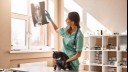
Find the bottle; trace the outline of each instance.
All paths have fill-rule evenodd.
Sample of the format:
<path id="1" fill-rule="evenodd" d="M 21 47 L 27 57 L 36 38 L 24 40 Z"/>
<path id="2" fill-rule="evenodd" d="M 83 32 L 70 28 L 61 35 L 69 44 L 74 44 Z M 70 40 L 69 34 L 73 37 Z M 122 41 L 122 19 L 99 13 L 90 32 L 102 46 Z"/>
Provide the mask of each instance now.
<path id="1" fill-rule="evenodd" d="M 103 35 L 103 31 L 101 29 L 101 35 Z"/>
<path id="2" fill-rule="evenodd" d="M 97 30 L 97 35 L 99 35 L 99 30 Z"/>

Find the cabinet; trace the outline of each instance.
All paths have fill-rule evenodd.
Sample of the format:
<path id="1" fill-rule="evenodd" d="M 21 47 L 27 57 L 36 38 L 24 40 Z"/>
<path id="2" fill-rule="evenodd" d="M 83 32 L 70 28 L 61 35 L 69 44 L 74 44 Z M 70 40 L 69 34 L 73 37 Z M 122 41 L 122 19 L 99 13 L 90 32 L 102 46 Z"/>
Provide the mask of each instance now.
<path id="1" fill-rule="evenodd" d="M 89 36 L 85 36 L 84 39 L 84 47 L 82 53 L 82 54 L 79 60 L 80 60 L 80 66 L 82 66 L 85 71 L 94 72 L 92 71 L 97 72 L 127 72 L 127 35 L 96 35 L 92 36 L 93 35 Z"/>

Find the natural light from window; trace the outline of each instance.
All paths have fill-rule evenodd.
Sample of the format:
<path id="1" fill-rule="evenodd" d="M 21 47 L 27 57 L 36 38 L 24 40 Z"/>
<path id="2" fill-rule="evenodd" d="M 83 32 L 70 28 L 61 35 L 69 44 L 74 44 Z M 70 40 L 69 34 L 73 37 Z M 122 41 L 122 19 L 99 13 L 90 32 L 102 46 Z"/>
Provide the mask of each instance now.
<path id="1" fill-rule="evenodd" d="M 27 14 L 28 7 L 26 6 L 28 6 L 27 1 L 29 0 L 11 0 L 11 12 L 22 14 L 28 15 Z"/>
<path id="2" fill-rule="evenodd" d="M 25 46 L 25 29 L 26 31 L 25 26 L 25 22 L 27 21 L 23 20 L 17 19 L 12 18 L 11 20 L 12 24 L 11 27 L 12 31 L 12 35 L 11 33 L 12 37 L 12 41 L 11 39 L 12 42 L 12 45 L 15 46 Z"/>
<path id="3" fill-rule="evenodd" d="M 64 0 L 64 26 L 66 26 L 65 19 L 67 18 L 67 14 L 72 11 L 75 11 L 79 13 L 80 17 L 80 20 L 82 23 L 83 19 L 83 9 L 80 7 L 82 6 L 80 6 L 73 0 Z M 73 5 L 73 6 L 72 7 L 72 5 Z"/>
<path id="4" fill-rule="evenodd" d="M 31 2 L 30 3 L 38 4 L 41 0 L 30 0 Z"/>
<path id="5" fill-rule="evenodd" d="M 37 50 L 42 50 L 43 46 L 48 45 L 47 38 L 48 40 L 47 33 L 47 26 L 45 25 L 40 26 L 36 27 L 34 26 L 31 13 L 31 3 L 37 4 L 38 3 L 39 5 L 39 2 L 44 1 L 45 1 L 45 6 L 47 6 L 46 0 L 11 0 L 11 16 L 12 14 L 11 19 L 12 17 L 11 22 L 11 46 L 12 46 L 11 50 L 34 50 L 32 49 Z"/>
<path id="6" fill-rule="evenodd" d="M 48 10 L 52 19 L 54 20 L 54 0 L 48 0 L 48 4 L 49 2 L 48 6 Z M 53 32 L 51 32 L 51 39 L 50 42 L 52 48 L 53 46 L 54 48 L 55 42 L 54 38 L 55 40 L 54 36 L 55 37 Z"/>
<path id="7" fill-rule="evenodd" d="M 104 33 L 111 34 L 113 33 L 104 26 L 103 25 L 102 23 L 101 23 L 91 15 L 92 14 L 87 13 L 87 26 L 92 32 L 96 32 L 98 30 L 102 30 L 106 32 Z"/>

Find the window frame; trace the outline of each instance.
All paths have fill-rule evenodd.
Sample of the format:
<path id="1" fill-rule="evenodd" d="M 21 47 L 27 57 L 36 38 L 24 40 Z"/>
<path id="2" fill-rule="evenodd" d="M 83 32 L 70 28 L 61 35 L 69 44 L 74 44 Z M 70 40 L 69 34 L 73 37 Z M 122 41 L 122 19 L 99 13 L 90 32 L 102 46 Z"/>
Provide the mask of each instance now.
<path id="1" fill-rule="evenodd" d="M 43 30 L 43 34 L 45 32 L 44 36 L 45 35 L 43 38 L 46 37 L 44 40 L 45 44 L 44 42 L 43 46 L 33 46 L 31 45 L 32 39 L 31 41 L 32 36 L 31 38 L 32 31 L 31 33 L 32 26 L 30 25 L 35 25 L 30 23 L 32 22 L 30 22 L 32 19 L 32 17 L 30 13 L 31 13 L 30 4 L 31 0 L 26 1 L 28 2 L 28 7 L 27 5 L 28 9 L 27 7 L 28 11 L 27 9 L 27 15 L 25 14 L 20 14 L 11 12 L 11 18 L 19 19 L 27 21 L 25 23 L 25 27 L 26 25 L 25 30 L 26 28 L 25 32 L 25 44 L 26 42 L 25 46 L 15 46 L 11 45 L 11 50 L 13 51 L 17 50 L 15 51 L 20 50 L 34 50 L 32 49 L 37 50 L 41 50 L 46 46 L 50 45 L 48 39 L 50 36 L 48 35 L 49 31 L 48 33 L 49 29 L 48 31 L 48 27 L 49 26 L 45 25 L 45 29 L 46 31 Z M 47 5 L 47 0 L 42 0 L 46 2 L 45 5 L 46 7 Z"/>
<path id="2" fill-rule="evenodd" d="M 23 50 L 28 48 L 28 40 L 27 36 L 28 28 L 27 29 L 28 25 L 27 22 L 28 24 L 28 16 L 15 13 L 11 13 L 11 18 L 23 20 L 27 21 L 25 23 L 25 46 L 15 46 L 11 45 L 11 50 L 20 50 L 18 49 Z"/>

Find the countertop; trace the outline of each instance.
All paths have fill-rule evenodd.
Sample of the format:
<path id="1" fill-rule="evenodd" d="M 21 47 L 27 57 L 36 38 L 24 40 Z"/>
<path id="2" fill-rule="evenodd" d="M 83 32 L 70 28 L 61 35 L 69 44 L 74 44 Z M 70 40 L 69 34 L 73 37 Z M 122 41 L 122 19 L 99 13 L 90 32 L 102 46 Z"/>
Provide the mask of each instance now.
<path id="1" fill-rule="evenodd" d="M 13 68 L 7 69 L 4 71 L 0 71 L 3 72 L 89 72 L 87 71 L 71 71 L 65 70 L 67 71 L 62 70 L 58 70 L 54 71 L 53 67 L 26 67 L 24 68 Z"/>

